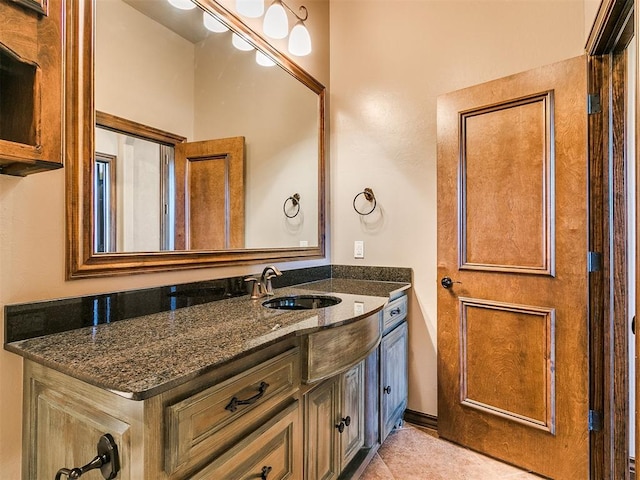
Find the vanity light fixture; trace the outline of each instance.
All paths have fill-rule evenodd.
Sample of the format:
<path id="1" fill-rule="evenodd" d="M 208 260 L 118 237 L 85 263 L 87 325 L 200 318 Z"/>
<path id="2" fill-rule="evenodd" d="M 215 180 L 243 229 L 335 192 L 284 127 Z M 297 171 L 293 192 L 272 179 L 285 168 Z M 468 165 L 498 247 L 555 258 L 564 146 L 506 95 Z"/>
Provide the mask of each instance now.
<path id="1" fill-rule="evenodd" d="M 268 37 L 276 39 L 282 39 L 289 35 L 288 49 L 291 54 L 297 56 L 305 56 L 311 53 L 311 40 L 310 35 L 304 23 L 308 17 L 308 9 L 304 6 L 299 6 L 300 16 L 295 12 L 282 0 L 275 0 L 266 12 L 263 23 L 263 31 Z M 296 17 L 297 21 L 290 34 L 288 30 L 288 20 L 286 10 L 287 10 Z"/>
<path id="2" fill-rule="evenodd" d="M 237 12 L 244 16 L 251 18 L 257 18 L 261 17 L 264 13 L 264 0 L 236 0 L 236 8 Z"/>
<path id="3" fill-rule="evenodd" d="M 256 63 L 261 66 L 267 67 L 271 67 L 276 65 L 276 63 L 269 57 L 260 51 L 256 50 Z"/>
<path id="4" fill-rule="evenodd" d="M 183 10 L 191 10 L 195 8 L 196 8 L 196 4 L 194 3 L 190 0 L 168 0 L 169 3 L 176 8 Z"/>
<path id="5" fill-rule="evenodd" d="M 203 23 L 206 29 L 212 32 L 217 33 L 223 33 L 229 30 L 223 23 L 214 16 L 208 12 L 204 11 L 203 14 Z"/>
<path id="6" fill-rule="evenodd" d="M 263 21 L 263 32 L 269 37 L 275 39 L 284 39 L 288 34 L 288 18 L 282 2 L 279 0 L 274 0 L 270 7 L 268 8 Z"/>
<path id="7" fill-rule="evenodd" d="M 239 50 L 244 51 L 249 51 L 253 49 L 254 48 L 252 45 L 239 35 L 237 33 L 233 33 L 232 36 L 232 42 L 233 46 Z"/>

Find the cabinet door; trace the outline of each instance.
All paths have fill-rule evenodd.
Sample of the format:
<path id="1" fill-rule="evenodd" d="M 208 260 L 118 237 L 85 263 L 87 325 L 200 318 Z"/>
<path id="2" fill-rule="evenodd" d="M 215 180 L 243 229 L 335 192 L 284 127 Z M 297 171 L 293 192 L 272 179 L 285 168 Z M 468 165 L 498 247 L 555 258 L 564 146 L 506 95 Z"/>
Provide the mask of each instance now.
<path id="1" fill-rule="evenodd" d="M 340 465 L 339 439 L 336 426 L 340 421 L 339 413 L 340 397 L 340 389 L 339 376 L 326 381 L 307 394 L 306 399 L 305 443 L 306 463 L 306 480 L 330 480 L 338 477 Z"/>
<path id="2" fill-rule="evenodd" d="M 351 369 L 342 375 L 342 395 L 341 422 L 345 422 L 345 427 L 343 431 L 340 435 L 341 447 L 341 470 L 345 467 L 364 444 L 364 362 L 361 362 Z"/>
<path id="3" fill-rule="evenodd" d="M 408 389 L 407 370 L 407 322 L 403 322 L 381 340 L 381 441 L 382 443 L 394 426 L 400 422 L 406 406 Z"/>
<path id="4" fill-rule="evenodd" d="M 79 467 L 88 463 L 96 456 L 98 439 L 105 433 L 111 433 L 118 447 L 121 469 L 117 479 L 127 480 L 132 479 L 130 451 L 132 437 L 130 425 L 105 413 L 89 401 L 84 402 L 34 381 L 33 386 L 33 394 L 30 399 L 31 430 L 29 437 L 33 443 L 29 447 L 29 456 L 23 478 L 36 479 L 53 479 L 59 469 Z"/>

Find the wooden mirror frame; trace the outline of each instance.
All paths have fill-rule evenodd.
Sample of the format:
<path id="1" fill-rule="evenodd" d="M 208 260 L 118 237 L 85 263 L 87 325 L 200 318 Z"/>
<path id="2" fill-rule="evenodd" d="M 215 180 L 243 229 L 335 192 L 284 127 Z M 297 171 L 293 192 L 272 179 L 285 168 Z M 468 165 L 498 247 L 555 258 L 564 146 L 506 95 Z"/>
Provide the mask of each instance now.
<path id="1" fill-rule="evenodd" d="M 317 94 L 319 102 L 318 183 L 318 247 L 270 248 L 225 250 L 116 253 L 94 253 L 93 244 L 92 212 L 93 206 L 91 167 L 94 156 L 94 129 L 95 125 L 93 41 L 94 2 L 90 0 L 66 0 L 66 59 L 65 63 L 66 85 L 65 125 L 66 209 L 66 274 L 68 279 L 232 265 L 325 258 L 325 87 L 300 67 L 270 45 L 255 32 L 248 27 L 234 14 L 213 0 L 197 0 L 200 6 L 224 19 L 231 28 L 245 35 L 249 42 L 276 60 L 284 70 Z"/>

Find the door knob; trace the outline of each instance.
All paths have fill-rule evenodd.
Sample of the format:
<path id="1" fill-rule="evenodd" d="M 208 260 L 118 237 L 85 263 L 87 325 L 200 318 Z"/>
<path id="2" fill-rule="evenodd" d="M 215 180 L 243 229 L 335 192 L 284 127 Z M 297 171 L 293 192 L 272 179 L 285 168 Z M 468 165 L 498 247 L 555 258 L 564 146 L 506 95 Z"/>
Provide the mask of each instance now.
<path id="1" fill-rule="evenodd" d="M 443 288 L 448 289 L 450 289 L 453 285 L 455 283 L 461 284 L 462 282 L 453 280 L 449 277 L 443 277 L 440 282 Z"/>

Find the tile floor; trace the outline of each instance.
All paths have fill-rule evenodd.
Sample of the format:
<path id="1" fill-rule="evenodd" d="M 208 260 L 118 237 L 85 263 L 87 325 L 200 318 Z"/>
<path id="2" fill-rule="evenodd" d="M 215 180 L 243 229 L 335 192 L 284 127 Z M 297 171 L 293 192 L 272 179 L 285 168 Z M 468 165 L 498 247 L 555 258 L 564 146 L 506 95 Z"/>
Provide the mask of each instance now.
<path id="1" fill-rule="evenodd" d="M 538 480 L 542 478 L 537 476 L 438 438 L 436 432 L 405 423 L 404 427 L 391 433 L 360 478 L 360 480 L 519 480 Z"/>

